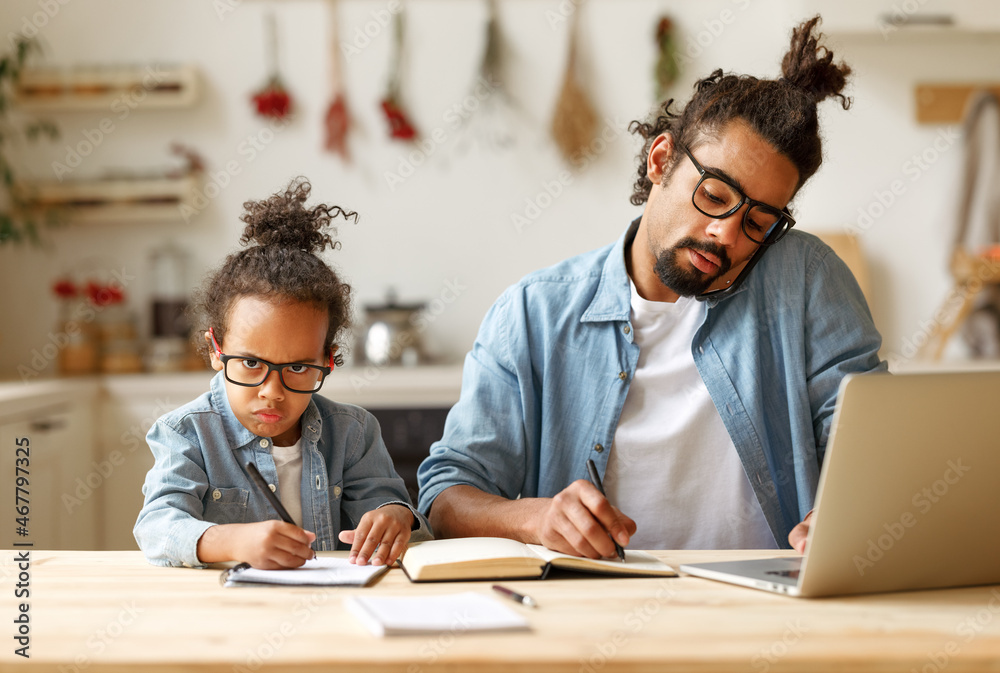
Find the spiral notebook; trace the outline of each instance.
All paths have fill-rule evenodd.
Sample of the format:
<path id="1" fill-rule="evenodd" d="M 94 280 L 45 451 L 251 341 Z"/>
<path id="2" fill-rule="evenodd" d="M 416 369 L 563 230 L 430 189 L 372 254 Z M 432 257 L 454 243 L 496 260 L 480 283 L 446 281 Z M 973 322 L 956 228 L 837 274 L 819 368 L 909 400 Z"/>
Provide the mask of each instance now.
<path id="1" fill-rule="evenodd" d="M 223 572 L 220 581 L 224 587 L 258 586 L 263 585 L 308 586 L 367 586 L 388 570 L 390 566 L 361 566 L 351 563 L 345 558 L 320 557 L 307 561 L 303 566 L 294 569 L 264 570 L 252 567 L 246 563 L 241 563 Z"/>

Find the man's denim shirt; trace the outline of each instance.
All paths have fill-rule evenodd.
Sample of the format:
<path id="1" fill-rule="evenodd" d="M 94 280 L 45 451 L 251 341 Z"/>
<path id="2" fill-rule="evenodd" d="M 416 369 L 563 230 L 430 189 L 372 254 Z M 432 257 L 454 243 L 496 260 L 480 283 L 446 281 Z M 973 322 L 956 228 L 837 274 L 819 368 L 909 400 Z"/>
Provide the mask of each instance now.
<path id="1" fill-rule="evenodd" d="M 460 400 L 449 413 L 443 436 L 419 468 L 419 510 L 428 514 L 436 497 L 448 487 L 464 483 L 505 498 L 553 496 L 577 479 L 587 479 L 586 459 L 594 458 L 602 475 L 639 355 L 630 324 L 630 287 L 625 265 L 626 242 L 634 238 L 637 220 L 616 243 L 533 273 L 508 289 L 489 310 L 465 363 Z M 787 535 L 812 507 L 840 381 L 846 373 L 886 369 L 877 355 L 881 341 L 864 298 L 848 267 L 817 237 L 794 230 L 765 254 L 741 286 L 728 297 L 709 299 L 705 318 L 691 343 L 695 363 L 732 439 L 776 541 L 787 548 Z"/>
<path id="2" fill-rule="evenodd" d="M 196 553 L 198 539 L 213 524 L 247 523 L 279 518 L 248 476 L 244 464 L 254 462 L 266 481 L 279 487 L 270 438 L 258 437 L 245 428 L 232 413 L 221 372 L 212 379 L 210 391 L 191 402 L 161 417 L 151 428 L 146 438 L 156 460 L 143 485 L 145 501 L 134 528 L 134 535 L 147 560 L 156 565 L 201 566 Z M 420 528 L 414 528 L 412 540 L 430 538 L 429 523 L 411 507 L 403 480 L 396 474 L 374 417 L 362 408 L 334 402 L 314 394 L 302 417 L 302 478 L 301 485 L 303 528 L 318 536 L 312 547 L 318 551 L 350 548 L 336 539 L 342 529 L 354 529 L 364 513 L 387 504 L 403 504 L 412 510 Z"/>

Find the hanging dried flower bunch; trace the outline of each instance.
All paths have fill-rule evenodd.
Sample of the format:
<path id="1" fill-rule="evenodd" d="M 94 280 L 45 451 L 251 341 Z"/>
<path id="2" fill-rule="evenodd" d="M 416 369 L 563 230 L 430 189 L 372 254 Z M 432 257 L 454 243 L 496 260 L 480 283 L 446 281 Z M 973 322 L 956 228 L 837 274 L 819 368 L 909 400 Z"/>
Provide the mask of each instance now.
<path id="1" fill-rule="evenodd" d="M 410 121 L 402 105 L 400 96 L 401 82 L 401 70 L 404 34 L 404 10 L 400 10 L 394 17 L 394 55 L 390 68 L 389 79 L 386 95 L 380 104 L 389 126 L 389 134 L 391 138 L 408 141 L 415 140 L 418 135 L 416 129 Z"/>
<path id="2" fill-rule="evenodd" d="M 350 117 L 342 87 L 342 76 L 339 57 L 340 49 L 338 32 L 337 9 L 335 0 L 330 0 L 329 6 L 331 17 L 331 33 L 332 37 L 330 54 L 332 85 L 332 101 L 327 111 L 324 121 L 326 136 L 325 147 L 327 151 L 338 153 L 346 160 L 350 159 L 347 138 L 351 123 Z"/>
<path id="3" fill-rule="evenodd" d="M 511 128 L 515 111 L 519 112 L 507 89 L 504 77 L 504 57 L 506 46 L 500 27 L 496 0 L 488 0 L 488 18 L 486 27 L 485 44 L 478 72 L 478 78 L 461 104 L 452 109 L 459 121 L 462 134 L 455 145 L 461 150 L 470 145 L 485 145 L 493 149 L 505 149 L 511 147 L 515 141 Z"/>
<path id="4" fill-rule="evenodd" d="M 578 81 L 577 64 L 577 47 L 579 28 L 579 18 L 582 8 L 578 6 L 573 18 L 569 44 L 569 55 L 561 92 L 557 101 L 551 128 L 553 137 L 562 154 L 567 161 L 573 163 L 586 152 L 596 133 L 598 122 L 598 116 L 584 90 Z"/>
<path id="5" fill-rule="evenodd" d="M 269 48 L 270 74 L 264 87 L 253 94 L 252 99 L 255 106 L 255 111 L 258 115 L 266 118 L 283 119 L 292 112 L 292 100 L 291 96 L 285 87 L 279 73 L 277 49 L 277 34 L 274 15 L 269 13 L 266 17 L 266 26 Z"/>
<path id="6" fill-rule="evenodd" d="M 672 84 L 679 78 L 680 70 L 676 49 L 676 42 L 673 32 L 673 21 L 667 16 L 662 16 L 658 21 L 655 38 L 657 46 L 657 59 L 654 70 L 656 97 L 658 101 L 664 100 Z"/>

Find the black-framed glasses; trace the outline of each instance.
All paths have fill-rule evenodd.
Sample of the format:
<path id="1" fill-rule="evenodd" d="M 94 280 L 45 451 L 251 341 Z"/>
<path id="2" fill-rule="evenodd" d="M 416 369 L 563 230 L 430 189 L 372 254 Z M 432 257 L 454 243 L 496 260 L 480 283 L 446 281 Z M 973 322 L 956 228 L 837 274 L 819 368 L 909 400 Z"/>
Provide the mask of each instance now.
<path id="1" fill-rule="evenodd" d="M 254 357 L 227 355 L 222 352 L 214 336 L 214 328 L 210 327 L 209 332 L 218 358 L 223 364 L 223 369 L 226 380 L 234 384 L 247 387 L 257 387 L 265 381 L 272 371 L 278 372 L 280 382 L 287 390 L 297 393 L 313 393 L 320 389 L 325 379 L 334 369 L 333 352 L 330 353 L 330 363 L 328 367 L 303 363 L 293 363 L 275 364 Z"/>
<path id="2" fill-rule="evenodd" d="M 753 242 L 763 245 L 770 245 L 779 241 L 796 222 L 786 210 L 777 208 L 750 198 L 727 179 L 704 168 L 686 147 L 681 147 L 699 172 L 701 177 L 692 194 L 692 202 L 696 209 L 703 214 L 716 219 L 724 219 L 737 211 L 745 204 L 749 204 L 741 223 L 742 232 Z"/>

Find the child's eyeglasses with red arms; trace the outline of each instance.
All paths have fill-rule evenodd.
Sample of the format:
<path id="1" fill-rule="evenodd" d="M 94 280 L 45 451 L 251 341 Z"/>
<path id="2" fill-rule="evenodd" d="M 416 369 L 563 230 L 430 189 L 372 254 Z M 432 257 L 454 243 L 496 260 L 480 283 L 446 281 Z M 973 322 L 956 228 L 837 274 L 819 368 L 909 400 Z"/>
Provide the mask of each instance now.
<path id="1" fill-rule="evenodd" d="M 319 365 L 303 363 L 292 363 L 274 364 L 256 357 L 228 355 L 223 353 L 216 340 L 213 327 L 209 332 L 216 355 L 223 364 L 224 377 L 233 384 L 248 387 L 255 387 L 263 384 L 273 370 L 278 372 L 280 382 L 287 390 L 297 393 L 313 393 L 320 389 L 325 379 L 334 369 L 333 351 L 330 352 L 329 366 L 325 367 Z"/>

